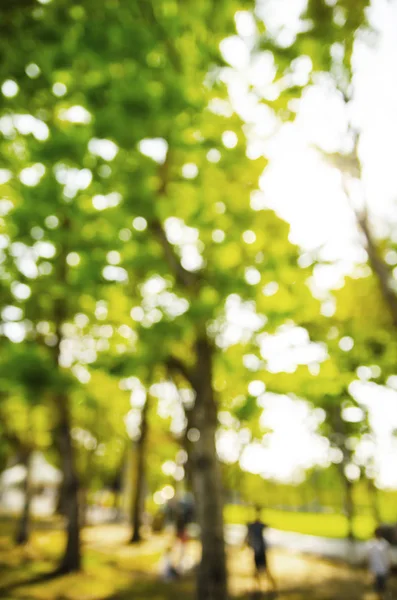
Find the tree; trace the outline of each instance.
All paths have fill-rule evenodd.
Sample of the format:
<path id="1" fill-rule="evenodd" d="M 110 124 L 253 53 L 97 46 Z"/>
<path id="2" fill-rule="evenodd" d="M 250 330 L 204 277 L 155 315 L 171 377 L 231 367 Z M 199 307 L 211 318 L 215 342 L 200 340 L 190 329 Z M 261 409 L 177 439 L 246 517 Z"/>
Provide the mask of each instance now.
<path id="1" fill-rule="evenodd" d="M 131 543 L 136 543 L 141 541 L 141 530 L 143 518 L 145 491 L 146 467 L 147 454 L 146 449 L 148 434 L 149 423 L 148 416 L 150 405 L 150 391 L 145 394 L 144 404 L 141 408 L 140 423 L 139 430 L 135 444 L 135 453 L 136 463 L 134 476 L 134 492 L 132 504 L 132 517 L 131 521 L 133 533 L 132 531 Z"/>
<path id="2" fill-rule="evenodd" d="M 120 303 L 139 325 L 124 325 L 119 355 L 128 354 L 138 342 L 157 356 L 155 361 L 192 391 L 184 405 L 191 477 L 196 498 L 203 550 L 198 580 L 199 600 L 223 600 L 228 596 L 223 531 L 223 494 L 216 445 L 219 407 L 232 407 L 235 399 L 232 383 L 244 372 L 244 348 L 260 349 L 260 334 L 274 332 L 289 320 L 306 323 L 315 307 L 306 284 L 307 273 L 297 267 L 297 250 L 288 240 L 288 227 L 258 199 L 257 181 L 266 163 L 263 159 L 249 161 L 240 118 L 232 110 L 223 81 L 225 64 L 219 50 L 220 41 L 235 31 L 234 14 L 241 7 L 253 8 L 251 2 L 177 2 L 170 1 L 97 4 L 92 0 L 75 7 L 62 0 L 38 7 L 17 6 L 12 29 L 13 41 L 22 51 L 14 55 L 3 52 L 3 72 L 8 79 L 2 110 L 10 125 L 0 152 L 7 158 L 13 178 L 9 188 L 11 228 L 7 248 L 18 273 L 14 282 L 24 285 L 23 314 L 33 325 L 33 336 L 52 359 L 54 380 L 49 388 L 57 415 L 56 439 L 62 455 L 68 513 L 68 539 L 62 572 L 80 568 L 77 445 L 73 440 L 77 412 L 74 400 L 88 382 L 89 369 L 104 345 L 105 332 L 96 339 L 91 329 L 112 302 Z M 240 419 L 254 423 L 257 410 L 255 397 L 246 391 L 244 378 L 243 400 L 233 406 Z M 311 1 L 308 14 L 316 25 L 332 21 L 333 9 L 318 11 Z M 232 336 L 236 315 L 248 314 L 251 322 Z M 349 27 L 340 29 L 337 40 L 359 25 L 349 17 Z M 281 61 L 275 40 L 268 41 Z M 233 376 L 228 375 L 226 364 L 232 364 Z M 302 44 L 291 52 L 303 53 Z M 32 63 L 24 65 L 27 53 Z M 318 36 L 311 28 L 309 38 Z M 366 3 L 360 2 L 360 16 Z"/>
<path id="3" fill-rule="evenodd" d="M 393 280 L 390 267 L 380 252 L 383 246 L 387 245 L 388 240 L 377 240 L 371 225 L 371 217 L 366 202 L 365 195 L 365 191 L 361 206 L 355 206 L 354 202 L 351 197 L 350 185 L 352 180 L 356 180 L 361 181 L 362 190 L 365 190 L 362 179 L 362 169 L 358 153 L 358 144 L 359 138 L 358 134 L 351 133 L 355 138 L 355 142 L 353 150 L 350 154 L 345 154 L 325 155 L 328 161 L 340 169 L 342 176 L 344 189 L 348 201 L 355 216 L 357 225 L 362 235 L 365 248 L 367 252 L 368 262 L 377 281 L 383 302 L 389 313 L 394 328 L 397 328 L 397 297 L 393 285 Z"/>
<path id="4" fill-rule="evenodd" d="M 30 527 L 30 511 L 33 492 L 31 477 L 31 461 L 33 452 L 38 450 L 47 451 L 51 443 L 51 416 L 43 400 L 43 396 L 46 392 L 51 378 L 50 364 L 45 354 L 42 350 L 29 343 L 18 345 L 8 343 L 7 353 L 3 353 L 0 363 L 0 413 L 2 424 L 2 436 L 17 457 L 25 467 L 26 473 L 23 484 L 24 496 L 24 506 L 15 536 L 16 543 L 20 545 L 27 543 L 29 539 Z M 3 315 L 12 314 L 4 311 Z"/>
<path id="5" fill-rule="evenodd" d="M 93 156 L 87 148 L 91 132 L 78 117 L 63 116 L 61 95 L 48 84 L 56 74 L 65 55 L 60 45 L 52 56 L 47 33 L 57 31 L 54 43 L 60 43 L 63 27 L 53 29 L 53 25 L 62 21 L 63 8 L 58 6 L 48 23 L 43 24 L 41 9 L 21 12 L 16 20 L 18 26 L 15 36 L 28 48 L 33 39 L 28 31 L 34 36 L 39 30 L 47 41 L 42 48 L 40 68 L 35 62 L 23 81 L 21 74 L 25 68 L 25 60 L 21 54 L 6 62 L 9 75 L 20 82 L 21 89 L 14 100 L 12 96 L 3 110 L 12 123 L 4 143 L 12 180 L 7 190 L 12 209 L 12 224 L 7 250 L 17 274 L 13 282 L 15 300 L 22 306 L 25 320 L 21 325 L 22 335 L 28 335 L 45 349 L 52 362 L 53 378 L 47 391 L 51 393 L 56 425 L 55 438 L 63 464 L 65 504 L 67 511 L 67 543 L 64 557 L 60 566 L 60 572 L 68 572 L 80 568 L 80 543 L 78 490 L 79 486 L 74 449 L 71 433 L 73 422 L 71 393 L 87 375 L 85 365 L 95 360 L 96 353 L 79 347 L 78 337 L 87 313 L 95 319 L 96 300 L 100 300 L 98 286 L 106 282 L 101 270 L 107 265 L 106 254 L 113 248 L 112 231 L 108 221 L 100 218 L 96 221 L 97 212 L 90 200 L 82 192 L 91 184 L 92 174 L 89 168 L 79 168 Z M 94 231 L 98 231 L 95 251 L 91 252 Z"/>

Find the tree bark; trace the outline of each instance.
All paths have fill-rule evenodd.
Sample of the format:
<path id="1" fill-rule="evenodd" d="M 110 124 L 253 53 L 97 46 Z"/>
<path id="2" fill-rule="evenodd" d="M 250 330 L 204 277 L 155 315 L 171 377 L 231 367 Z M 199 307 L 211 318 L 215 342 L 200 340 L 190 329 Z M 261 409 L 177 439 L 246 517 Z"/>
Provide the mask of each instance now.
<path id="1" fill-rule="evenodd" d="M 124 476 L 125 456 L 125 452 L 120 466 L 114 479 L 112 483 L 113 499 L 114 521 L 117 522 L 121 522 L 123 514 L 123 480 Z"/>
<path id="2" fill-rule="evenodd" d="M 146 465 L 145 455 L 146 451 L 146 445 L 148 430 L 148 422 L 149 394 L 142 409 L 141 418 L 141 429 L 139 438 L 135 444 L 136 460 L 135 486 L 133 494 L 132 513 L 131 517 L 132 529 L 132 536 L 129 543 L 138 543 L 142 540 L 141 529 L 143 522 L 144 499 L 145 491 Z"/>
<path id="3" fill-rule="evenodd" d="M 61 456 L 64 480 L 63 482 L 64 490 L 63 495 L 65 514 L 67 521 L 67 539 L 66 548 L 59 569 L 59 573 L 68 573 L 80 570 L 81 566 L 80 527 L 79 502 L 79 483 L 74 460 L 74 452 L 70 430 L 70 417 L 68 407 L 68 398 L 64 395 L 59 395 L 58 400 L 58 404 L 60 412 L 60 420 L 58 434 L 59 445 Z"/>
<path id="4" fill-rule="evenodd" d="M 353 540 L 355 539 L 354 528 L 354 509 L 353 490 L 353 486 L 351 482 L 345 478 L 345 510 L 348 522 L 348 539 Z"/>
<path id="5" fill-rule="evenodd" d="M 87 524 L 88 506 L 88 489 L 79 485 L 79 491 L 78 495 L 79 499 L 79 518 L 80 528 L 84 528 Z"/>
<path id="6" fill-rule="evenodd" d="M 30 527 L 30 522 L 31 504 L 33 493 L 32 495 L 31 474 L 31 454 L 29 451 L 24 458 L 24 465 L 26 469 L 26 475 L 24 483 L 24 504 L 21 516 L 17 528 L 15 539 L 15 543 L 18 545 L 24 545 L 29 541 Z"/>
<path id="7" fill-rule="evenodd" d="M 57 437 L 63 473 L 63 479 L 62 500 L 64 512 L 67 522 L 67 538 L 65 551 L 58 570 L 59 573 L 68 573 L 80 570 L 81 566 L 79 495 L 79 479 L 77 474 L 71 430 L 70 401 L 66 383 L 60 379 L 62 371 L 60 365 L 61 344 L 63 337 L 62 329 L 68 317 L 68 297 L 67 284 L 68 278 L 67 255 L 69 250 L 66 243 L 71 227 L 70 219 L 65 213 L 61 222 L 64 239 L 60 247 L 58 259 L 56 265 L 56 272 L 58 284 L 63 287 L 63 293 L 58 297 L 54 299 L 53 310 L 53 317 L 57 342 L 53 349 L 53 362 L 59 378 L 58 385 L 60 386 L 54 397 L 55 405 L 58 412 L 58 426 Z"/>
<path id="8" fill-rule="evenodd" d="M 181 440 L 181 448 L 186 454 L 186 461 L 183 465 L 184 471 L 184 478 L 187 491 L 193 492 L 193 468 L 191 459 L 190 446 L 188 435 L 189 427 L 188 425 Z M 185 409 L 185 415 L 188 423 L 190 423 L 190 411 Z"/>
<path id="9" fill-rule="evenodd" d="M 226 557 L 224 539 L 223 506 L 223 497 L 220 467 L 216 451 L 215 438 L 217 427 L 217 410 L 212 383 L 212 351 L 206 338 L 197 341 L 196 349 L 197 363 L 195 371 L 195 386 L 196 398 L 189 425 L 190 429 L 195 428 L 198 432 L 190 446 L 190 457 L 192 468 L 192 481 L 197 510 L 198 523 L 201 530 L 202 556 L 198 571 L 197 592 L 197 600 L 226 600 L 228 596 L 227 589 L 227 580 Z"/>
<path id="10" fill-rule="evenodd" d="M 350 464 L 352 459 L 352 455 L 346 444 L 347 435 L 346 424 L 342 419 L 339 404 L 334 404 L 329 411 L 329 418 L 336 441 L 336 445 L 343 454 L 343 459 L 337 466 L 338 473 L 342 484 L 342 488 L 344 492 L 343 501 L 343 507 L 348 523 L 348 531 L 347 538 L 352 541 L 355 539 L 354 530 L 354 526 L 355 507 L 353 493 L 353 484 L 346 475 L 345 470 L 346 466 Z"/>
<path id="11" fill-rule="evenodd" d="M 213 366 L 213 353 L 204 328 L 197 330 L 195 349 L 196 363 L 192 373 L 183 361 L 173 361 L 168 367 L 178 369 L 191 385 L 196 394 L 195 404 L 188 417 L 188 427 L 198 429 L 198 439 L 190 444 L 189 453 L 193 490 L 196 504 L 198 523 L 201 530 L 202 556 L 198 571 L 197 592 L 197 600 L 228 600 L 226 557 L 224 538 L 223 507 L 223 497 L 221 471 L 217 456 L 215 438 L 218 424 L 217 415 L 217 408 L 214 395 L 212 374 Z M 167 238 L 161 223 L 155 220 L 150 225 L 162 248 L 166 260 L 178 283 L 182 286 L 194 297 L 200 289 L 201 276 L 191 273 L 183 268 L 172 245 Z M 159 191 L 161 195 L 166 194 L 168 181 L 167 171 L 170 153 L 160 173 L 161 182 Z"/>
<path id="12" fill-rule="evenodd" d="M 55 513 L 63 517 L 66 516 L 66 511 L 65 504 L 66 506 L 65 495 L 64 485 L 63 481 L 62 481 L 58 488 L 57 495 Z"/>
<path id="13" fill-rule="evenodd" d="M 367 482 L 370 505 L 374 519 L 378 526 L 381 522 L 381 517 L 379 503 L 379 499 L 378 490 L 373 479 L 369 478 L 368 477 Z"/>
<path id="14" fill-rule="evenodd" d="M 339 471 L 344 491 L 344 498 L 343 502 L 345 517 L 346 515 L 348 527 L 347 538 L 352 541 L 355 539 L 354 528 L 354 522 L 355 510 L 353 494 L 353 484 L 346 476 L 344 472 L 344 467 L 346 463 L 344 462 L 340 464 Z"/>

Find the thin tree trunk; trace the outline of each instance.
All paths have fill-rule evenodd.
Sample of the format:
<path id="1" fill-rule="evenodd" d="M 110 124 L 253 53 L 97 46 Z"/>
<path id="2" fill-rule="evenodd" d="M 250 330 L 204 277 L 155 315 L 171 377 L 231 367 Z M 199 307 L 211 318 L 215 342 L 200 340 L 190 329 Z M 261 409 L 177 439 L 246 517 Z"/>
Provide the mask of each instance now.
<path id="1" fill-rule="evenodd" d="M 347 538 L 352 541 L 355 539 L 354 528 L 354 522 L 355 510 L 353 494 L 353 483 L 345 476 L 344 469 L 345 464 L 344 462 L 340 464 L 339 471 L 344 491 L 344 498 L 343 502 L 344 512 L 347 519 L 348 531 Z"/>
<path id="2" fill-rule="evenodd" d="M 352 541 L 355 539 L 354 530 L 354 525 L 355 507 L 353 493 L 353 484 L 346 475 L 345 469 L 352 459 L 351 451 L 347 448 L 346 443 L 347 434 L 346 431 L 346 424 L 342 419 L 339 405 L 334 405 L 330 413 L 330 419 L 337 442 L 337 446 L 341 451 L 343 455 L 343 461 L 336 466 L 339 474 L 344 494 L 343 497 L 343 504 L 344 512 L 346 516 L 348 524 L 348 531 L 347 538 Z M 343 441 L 340 440 L 341 436 Z"/>
<path id="3" fill-rule="evenodd" d="M 212 354 L 210 346 L 206 338 L 197 342 L 197 363 L 195 375 L 195 383 L 196 399 L 189 426 L 197 430 L 190 447 L 193 487 L 197 508 L 198 523 L 201 530 L 202 554 L 201 561 L 198 572 L 197 593 L 198 600 L 226 600 L 228 596 L 227 589 L 227 575 L 224 536 L 223 509 L 223 496 L 220 467 L 216 451 L 215 438 L 217 427 L 217 411 L 212 384 Z"/>
<path id="4" fill-rule="evenodd" d="M 348 537 L 351 541 L 355 539 L 354 528 L 354 513 L 353 486 L 349 480 L 345 479 L 345 509 L 348 522 Z"/>
<path id="5" fill-rule="evenodd" d="M 184 452 L 186 452 L 187 457 L 186 461 L 183 465 L 184 471 L 184 478 L 186 483 L 186 487 L 189 491 L 193 492 L 193 477 L 191 459 L 189 448 L 188 432 L 189 428 L 187 428 L 181 442 L 181 447 Z M 184 411 L 187 417 L 188 424 L 190 419 L 188 411 Z"/>
<path id="6" fill-rule="evenodd" d="M 141 529 L 143 522 L 144 499 L 145 493 L 146 461 L 146 445 L 148 430 L 148 421 L 149 395 L 147 395 L 146 402 L 142 409 L 141 418 L 140 435 L 138 440 L 135 444 L 136 460 L 135 486 L 133 494 L 132 513 L 132 535 L 130 543 L 136 543 L 140 542 L 142 538 L 141 533 Z"/>
<path id="7" fill-rule="evenodd" d="M 113 495 L 114 493 L 113 500 L 114 521 L 114 522 L 118 523 L 121 522 L 121 492 L 118 490 L 114 490 Z"/>
<path id="8" fill-rule="evenodd" d="M 68 409 L 68 398 L 64 395 L 58 396 L 58 405 L 60 409 L 60 419 L 58 437 L 63 469 L 64 485 L 64 489 L 63 498 L 65 502 L 65 515 L 67 519 L 67 540 L 65 552 L 58 571 L 62 573 L 67 573 L 80 570 L 81 566 L 80 531 L 79 504 L 79 483 L 74 462 L 74 453 L 70 430 L 70 417 Z"/>
<path id="9" fill-rule="evenodd" d="M 30 519 L 32 495 L 31 474 L 31 454 L 29 451 L 24 457 L 24 465 L 26 469 L 26 475 L 24 483 L 24 504 L 22 512 L 15 536 L 15 543 L 18 545 L 23 545 L 27 543 L 29 539 L 30 529 Z"/>
<path id="10" fill-rule="evenodd" d="M 379 503 L 379 499 L 378 490 L 373 479 L 369 478 L 367 480 L 367 484 L 370 503 L 371 510 L 375 521 L 377 525 L 381 523 L 381 519 Z"/>

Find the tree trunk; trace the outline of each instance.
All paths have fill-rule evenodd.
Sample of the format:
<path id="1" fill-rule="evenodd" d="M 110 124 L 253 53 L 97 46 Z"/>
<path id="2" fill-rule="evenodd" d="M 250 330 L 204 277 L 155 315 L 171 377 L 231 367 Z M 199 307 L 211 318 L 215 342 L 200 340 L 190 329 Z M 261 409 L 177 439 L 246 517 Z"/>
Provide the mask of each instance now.
<path id="1" fill-rule="evenodd" d="M 187 427 L 184 435 L 181 441 L 181 449 L 186 453 L 187 457 L 186 462 L 182 465 L 184 469 L 184 479 L 187 491 L 193 492 L 193 477 L 191 460 L 190 445 L 188 438 L 188 434 L 189 428 Z M 188 411 L 185 410 L 185 414 L 187 418 L 187 422 L 190 423 L 190 417 Z"/>
<path id="2" fill-rule="evenodd" d="M 371 510 L 375 521 L 378 526 L 381 522 L 381 518 L 379 504 L 379 499 L 378 490 L 373 479 L 369 478 L 368 477 L 367 484 Z"/>
<path id="3" fill-rule="evenodd" d="M 352 541 L 355 539 L 353 523 L 355 514 L 355 509 L 353 493 L 353 484 L 346 475 L 345 470 L 347 466 L 351 463 L 352 457 L 351 451 L 347 448 L 346 441 L 347 437 L 346 424 L 342 419 L 339 405 L 334 405 L 329 414 L 330 420 L 337 445 L 343 455 L 343 460 L 337 466 L 338 472 L 344 493 L 343 498 L 343 507 L 348 523 L 348 531 L 347 538 Z"/>
<path id="4" fill-rule="evenodd" d="M 79 518 L 80 528 L 84 528 L 87 524 L 88 508 L 88 491 L 86 487 L 79 486 L 79 491 L 78 495 L 79 499 Z"/>
<path id="5" fill-rule="evenodd" d="M 223 518 L 223 500 L 221 472 L 216 451 L 215 438 L 218 423 L 217 416 L 217 408 L 214 396 L 212 376 L 213 354 L 204 327 L 202 331 L 198 331 L 195 347 L 196 363 L 192 373 L 181 360 L 168 362 L 171 368 L 176 367 L 192 386 L 196 394 L 194 408 L 189 412 L 188 429 L 197 429 L 198 436 L 190 436 L 191 442 L 189 452 L 191 462 L 193 491 L 195 497 L 198 521 L 201 530 L 202 556 L 198 571 L 197 594 L 198 600 L 227 600 L 227 576 Z M 200 278 L 195 274 L 188 271 L 181 265 L 180 260 L 168 238 L 160 221 L 154 219 L 149 226 L 163 248 L 164 256 L 178 283 L 194 296 L 198 294 L 201 285 Z M 161 168 L 159 194 L 167 195 L 169 152 L 166 161 Z"/>
<path id="6" fill-rule="evenodd" d="M 341 464 L 342 468 L 340 470 L 340 474 L 345 494 L 344 495 L 344 512 L 346 516 L 347 520 L 348 528 L 347 538 L 352 541 L 355 539 L 354 528 L 354 521 L 355 511 L 353 493 L 353 484 L 346 476 L 344 472 L 344 467 L 342 462 Z"/>
<path id="7" fill-rule="evenodd" d="M 58 256 L 55 266 L 55 274 L 62 293 L 53 300 L 53 318 L 57 343 L 53 347 L 53 361 L 57 376 L 58 392 L 54 395 L 55 406 L 58 413 L 58 421 L 57 438 L 63 473 L 62 506 L 67 522 L 67 538 L 65 551 L 58 570 L 59 573 L 67 573 L 80 570 L 81 564 L 79 500 L 79 481 L 76 469 L 71 432 L 70 402 L 62 375 L 62 370 L 60 365 L 61 347 L 63 336 L 63 327 L 68 317 L 69 312 L 68 281 L 68 272 L 67 257 L 69 249 L 66 243 L 66 236 L 71 230 L 71 223 L 66 213 L 61 218 L 61 227 L 65 237 L 60 247 Z"/>
<path id="8" fill-rule="evenodd" d="M 146 443 L 148 431 L 148 420 L 149 394 L 142 409 L 141 418 L 141 429 L 139 438 L 135 444 L 136 460 L 135 485 L 133 493 L 132 513 L 131 517 L 132 531 L 132 535 L 130 543 L 138 543 L 142 540 L 141 533 L 141 529 L 143 522 L 144 499 L 145 493 L 145 486 L 146 464 L 145 458 L 146 448 Z"/>
<path id="9" fill-rule="evenodd" d="M 30 529 L 30 513 L 32 497 L 31 472 L 31 453 L 27 453 L 24 458 L 24 465 L 26 469 L 26 475 L 24 483 L 24 504 L 22 512 L 15 536 L 15 543 L 18 545 L 23 545 L 27 543 L 29 539 Z"/>
<path id="10" fill-rule="evenodd" d="M 345 498 L 345 506 L 346 514 L 348 522 L 348 538 L 353 541 L 355 537 L 353 524 L 354 522 L 354 510 L 353 491 L 353 487 L 351 481 L 345 480 L 346 497 Z"/>
<path id="11" fill-rule="evenodd" d="M 68 400 L 66 396 L 60 395 L 58 399 L 58 404 L 60 411 L 60 419 L 58 435 L 59 445 L 61 455 L 63 472 L 63 482 L 64 490 L 63 495 L 65 514 L 67 521 L 67 540 L 65 552 L 58 571 L 62 573 L 67 573 L 80 570 L 81 564 L 80 533 L 79 498 L 79 483 L 74 462 L 74 453 L 70 430 L 70 418 L 68 408 Z"/>
<path id="12" fill-rule="evenodd" d="M 195 405 L 192 411 L 189 426 L 191 433 L 190 457 L 191 461 L 193 489 L 196 503 L 198 523 L 201 530 L 202 554 L 201 561 L 198 572 L 197 593 L 198 600 L 227 600 L 227 575 L 224 536 L 223 509 L 223 497 L 220 467 L 216 453 L 215 438 L 217 427 L 217 411 L 212 384 L 212 352 L 207 339 L 200 339 L 197 344 L 197 364 L 194 377 L 196 396 Z M 198 430 L 193 433 L 192 429 Z"/>

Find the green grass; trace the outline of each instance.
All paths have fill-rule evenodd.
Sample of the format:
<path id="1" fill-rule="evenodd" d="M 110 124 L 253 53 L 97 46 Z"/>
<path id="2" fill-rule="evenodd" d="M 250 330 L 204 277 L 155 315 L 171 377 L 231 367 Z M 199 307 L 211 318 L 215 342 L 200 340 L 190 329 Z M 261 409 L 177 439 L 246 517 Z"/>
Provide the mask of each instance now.
<path id="1" fill-rule="evenodd" d="M 277 529 L 311 535 L 335 538 L 344 538 L 347 534 L 347 520 L 343 515 L 337 514 L 307 513 L 281 511 L 273 509 L 264 509 L 262 513 L 263 520 L 271 527 Z M 229 505 L 225 507 L 225 521 L 229 524 L 244 524 L 253 519 L 254 513 L 252 508 L 240 505 Z M 354 521 L 354 529 L 356 537 L 364 540 L 370 538 L 375 526 L 375 520 L 369 515 L 358 515 Z"/>
<path id="2" fill-rule="evenodd" d="M 59 530 L 43 530 L 39 525 L 35 525 L 29 545 L 23 548 L 15 548 L 12 541 L 14 525 L 12 521 L 0 520 L 0 597 L 8 599 L 37 600 L 98 600 L 104 598 L 121 599 L 131 597 L 131 590 L 134 590 L 134 598 L 145 598 L 170 600 L 175 597 L 175 590 L 168 586 L 164 595 L 157 594 L 159 586 L 156 575 L 160 558 L 164 550 L 165 540 L 155 538 L 138 546 L 126 546 L 129 531 L 110 527 L 98 527 L 85 529 L 84 536 L 83 569 L 80 573 L 33 583 L 35 579 L 54 570 L 57 566 L 64 547 L 65 539 L 64 533 Z"/>

